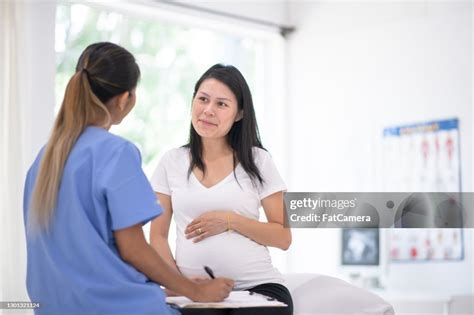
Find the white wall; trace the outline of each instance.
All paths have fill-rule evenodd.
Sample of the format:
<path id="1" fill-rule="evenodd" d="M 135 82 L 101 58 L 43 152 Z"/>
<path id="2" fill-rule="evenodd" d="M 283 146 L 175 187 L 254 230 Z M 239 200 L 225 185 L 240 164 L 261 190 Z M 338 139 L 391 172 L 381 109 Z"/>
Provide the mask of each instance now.
<path id="1" fill-rule="evenodd" d="M 8 19 L 2 20 L 1 45 L 2 55 L 0 61 L 1 76 L 0 85 L 2 100 L 1 115 L 0 146 L 1 150 L 0 163 L 1 172 L 0 181 L 1 218 L 0 223 L 0 301 L 28 301 L 25 285 L 26 267 L 26 250 L 23 223 L 22 201 L 24 180 L 26 172 L 40 148 L 46 141 L 53 119 L 55 58 L 54 47 L 55 3 L 50 1 L 22 1 L 2 4 L 3 13 L 8 14 Z M 16 311 L 8 312 L 4 309 L 3 314 L 12 313 Z"/>
<path id="2" fill-rule="evenodd" d="M 463 191 L 473 191 L 472 162 L 473 158 L 472 61 L 472 2 L 459 2 L 420 1 L 400 2 L 311 2 L 293 1 L 290 6 L 290 21 L 298 30 L 288 39 L 288 85 L 289 153 L 289 191 L 380 191 L 380 174 L 377 166 L 380 162 L 379 145 L 384 127 L 413 122 L 456 117 L 460 119 L 462 174 Z M 466 259 L 462 262 L 390 266 L 388 283 L 392 288 L 406 289 L 447 290 L 459 292 L 471 292 L 473 285 L 472 230 L 465 233 Z M 340 230 L 296 230 L 289 263 L 291 270 L 338 274 Z"/>

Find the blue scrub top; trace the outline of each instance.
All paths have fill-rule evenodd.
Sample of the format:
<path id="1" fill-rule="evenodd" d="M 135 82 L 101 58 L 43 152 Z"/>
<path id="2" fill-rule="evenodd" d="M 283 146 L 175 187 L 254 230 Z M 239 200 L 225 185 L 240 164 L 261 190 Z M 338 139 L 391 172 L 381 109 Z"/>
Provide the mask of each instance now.
<path id="1" fill-rule="evenodd" d="M 166 305 L 164 292 L 158 285 L 121 259 L 112 232 L 140 223 L 144 224 L 162 213 L 162 209 L 157 203 L 155 195 L 141 168 L 141 158 L 138 150 L 133 144 L 98 127 L 88 127 L 79 137 L 66 162 L 59 189 L 56 207 L 51 221 L 49 233 L 41 232 L 34 237 L 27 228 L 30 201 L 43 152 L 39 154 L 29 171 L 26 179 L 24 195 L 24 213 L 27 242 L 27 288 L 31 300 L 42 304 L 35 314 L 115 314 L 176 314 Z"/>

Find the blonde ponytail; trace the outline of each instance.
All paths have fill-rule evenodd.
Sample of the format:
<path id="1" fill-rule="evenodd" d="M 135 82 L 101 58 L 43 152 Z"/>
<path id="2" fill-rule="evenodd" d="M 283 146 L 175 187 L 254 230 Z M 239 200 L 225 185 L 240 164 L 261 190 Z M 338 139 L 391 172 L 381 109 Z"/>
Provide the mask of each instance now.
<path id="1" fill-rule="evenodd" d="M 68 83 L 62 105 L 57 117 L 49 140 L 45 148 L 44 153 L 39 169 L 32 200 L 30 216 L 30 222 L 35 226 L 47 229 L 55 207 L 56 206 L 57 196 L 64 167 L 67 159 L 72 149 L 78 138 L 85 128 L 92 123 L 96 123 L 107 127 L 111 120 L 110 114 L 105 106 L 93 93 L 87 78 L 86 69 L 75 73 Z"/>

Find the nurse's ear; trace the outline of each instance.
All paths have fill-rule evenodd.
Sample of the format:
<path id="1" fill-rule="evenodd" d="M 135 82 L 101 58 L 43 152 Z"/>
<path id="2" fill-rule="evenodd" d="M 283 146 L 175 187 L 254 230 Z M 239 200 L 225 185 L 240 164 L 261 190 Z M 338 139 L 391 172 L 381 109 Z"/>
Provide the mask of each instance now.
<path id="1" fill-rule="evenodd" d="M 127 91 L 115 96 L 106 103 L 106 106 L 112 118 L 112 124 L 116 124 L 120 123 L 125 116 L 131 111 L 135 104 L 136 98 L 135 93 L 135 89 L 131 91 Z"/>
<path id="2" fill-rule="evenodd" d="M 111 99 L 107 101 L 105 105 L 107 106 L 110 111 L 116 112 L 118 108 L 118 110 L 123 111 L 127 105 L 128 100 L 129 102 L 130 95 L 131 95 L 129 91 L 126 91 L 111 98 Z"/>
<path id="3" fill-rule="evenodd" d="M 132 94 L 128 91 L 125 92 L 116 96 L 116 104 L 122 112 L 126 110 L 130 103 Z"/>

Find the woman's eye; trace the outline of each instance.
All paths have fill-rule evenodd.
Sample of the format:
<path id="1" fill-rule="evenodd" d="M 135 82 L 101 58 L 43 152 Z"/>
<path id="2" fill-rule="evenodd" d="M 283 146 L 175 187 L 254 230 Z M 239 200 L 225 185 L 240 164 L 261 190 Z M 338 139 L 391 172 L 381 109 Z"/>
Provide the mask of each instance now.
<path id="1" fill-rule="evenodd" d="M 223 102 L 219 102 L 218 104 L 220 107 L 227 106 L 227 104 Z"/>
<path id="2" fill-rule="evenodd" d="M 199 97 L 199 100 L 203 102 L 206 102 L 207 100 L 207 98 L 205 97 L 201 97 L 203 96 Z"/>

